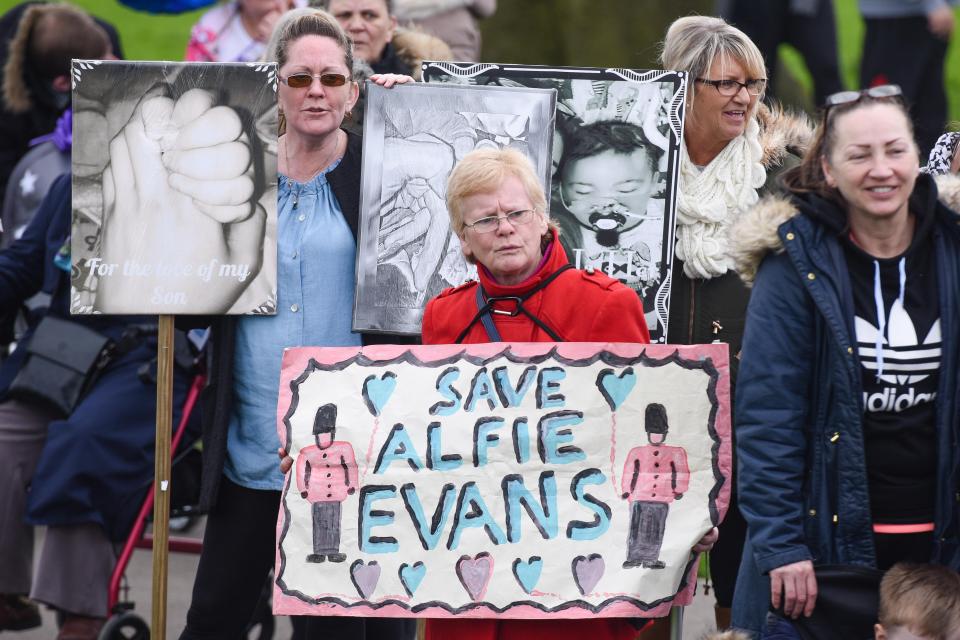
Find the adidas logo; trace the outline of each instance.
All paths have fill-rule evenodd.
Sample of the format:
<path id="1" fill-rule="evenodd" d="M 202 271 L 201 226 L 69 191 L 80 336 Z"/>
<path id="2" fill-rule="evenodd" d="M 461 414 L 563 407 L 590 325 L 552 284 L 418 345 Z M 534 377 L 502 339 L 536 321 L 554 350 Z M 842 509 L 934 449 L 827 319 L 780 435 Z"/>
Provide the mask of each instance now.
<path id="1" fill-rule="evenodd" d="M 897 299 L 892 306 L 886 325 L 887 336 L 882 336 L 883 375 L 879 379 L 892 385 L 914 384 L 923 380 L 939 368 L 941 357 L 941 335 L 940 320 L 935 321 L 927 335 L 922 341 L 919 340 L 913 321 Z M 876 344 L 878 329 L 868 321 L 855 316 L 855 328 L 861 365 L 871 371 L 878 371 Z"/>

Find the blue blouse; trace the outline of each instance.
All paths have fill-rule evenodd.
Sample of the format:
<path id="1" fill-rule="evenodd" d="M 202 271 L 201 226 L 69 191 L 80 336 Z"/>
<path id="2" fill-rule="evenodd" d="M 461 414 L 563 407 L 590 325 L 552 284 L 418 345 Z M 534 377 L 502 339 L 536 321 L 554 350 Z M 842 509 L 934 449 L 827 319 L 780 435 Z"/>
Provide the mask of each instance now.
<path id="1" fill-rule="evenodd" d="M 278 464 L 277 408 L 283 348 L 298 346 L 357 346 L 361 344 L 360 335 L 351 331 L 355 284 L 355 240 L 325 175 L 339 164 L 335 164 L 307 183 L 299 183 L 280 174 L 278 196 L 278 307 L 276 316 L 243 316 L 238 321 L 234 377 L 234 399 L 228 434 L 225 474 L 233 482 L 250 489 L 281 490 L 283 481 Z"/>

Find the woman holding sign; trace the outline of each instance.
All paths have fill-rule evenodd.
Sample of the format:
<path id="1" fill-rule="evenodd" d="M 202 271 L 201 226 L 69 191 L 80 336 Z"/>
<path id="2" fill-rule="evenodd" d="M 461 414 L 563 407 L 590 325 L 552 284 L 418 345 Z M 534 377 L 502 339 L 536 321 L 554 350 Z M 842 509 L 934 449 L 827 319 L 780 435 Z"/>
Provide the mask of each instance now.
<path id="1" fill-rule="evenodd" d="M 459 236 L 464 256 L 478 267 L 479 280 L 445 291 L 427 304 L 423 321 L 423 344 L 479 343 L 509 341 L 546 342 L 577 341 L 649 343 L 649 337 L 640 300 L 633 291 L 617 281 L 591 269 L 583 271 L 572 268 L 558 240 L 556 226 L 545 216 L 546 198 L 529 160 L 519 151 L 483 149 L 468 153 L 457 165 L 448 181 L 447 202 L 452 230 Z M 428 620 L 427 640 L 625 640 L 637 637 L 637 626 L 625 619 L 607 618 L 588 620 Z M 717 539 L 715 528 L 698 543 L 693 552 L 706 551 Z"/>
<path id="2" fill-rule="evenodd" d="M 752 286 L 735 409 L 742 509 L 749 526 L 748 546 L 737 582 L 737 617 L 763 618 L 770 604 L 788 618 L 807 617 L 826 606 L 818 600 L 824 578 L 814 570 L 821 565 L 855 565 L 886 570 L 896 562 L 937 563 L 960 571 L 960 525 L 957 373 L 960 354 L 960 216 L 950 208 L 960 205 L 958 177 L 918 175 L 918 150 L 899 86 L 886 85 L 829 95 L 815 141 L 801 165 L 784 176 L 790 197 L 762 202 L 734 227 L 739 272 Z"/>
<path id="3" fill-rule="evenodd" d="M 275 316 L 218 317 L 213 326 L 214 354 L 210 383 L 204 398 L 204 470 L 200 507 L 210 509 L 199 566 L 183 638 L 241 637 L 258 600 L 275 555 L 275 530 L 283 479 L 272 453 L 277 450 L 276 413 L 282 349 L 299 345 L 358 346 L 364 338 L 350 331 L 359 200 L 361 140 L 341 130 L 345 115 L 352 109 L 360 90 L 350 77 L 353 61 L 350 40 L 329 13 L 305 8 L 284 14 L 271 41 L 270 55 L 278 64 L 278 95 L 282 130 L 278 150 L 278 308 Z M 413 621 L 319 618 L 310 620 L 307 631 L 323 637 L 399 640 L 413 636 Z M 389 75 L 373 78 L 385 87 L 412 79 Z"/>

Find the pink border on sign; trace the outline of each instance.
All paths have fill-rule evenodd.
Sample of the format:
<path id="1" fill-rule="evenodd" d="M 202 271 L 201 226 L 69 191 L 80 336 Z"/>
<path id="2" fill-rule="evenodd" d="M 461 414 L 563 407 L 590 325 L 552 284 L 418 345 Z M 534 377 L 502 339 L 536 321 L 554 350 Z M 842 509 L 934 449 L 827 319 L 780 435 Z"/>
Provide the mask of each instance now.
<path id="1" fill-rule="evenodd" d="M 286 447 L 286 428 L 283 421 L 290 407 L 293 395 L 291 382 L 301 375 L 312 360 L 324 365 L 336 364 L 353 358 L 360 353 L 373 361 L 390 361 L 409 351 L 422 362 L 442 360 L 461 353 L 481 357 L 493 357 L 509 349 L 518 356 L 541 356 L 556 348 L 558 355 L 570 359 L 587 359 L 602 351 L 626 358 L 638 357 L 642 353 L 656 360 L 667 358 L 677 353 L 689 360 L 711 359 L 719 375 L 716 390 L 719 409 L 715 422 L 715 428 L 720 439 L 717 464 L 724 478 L 731 478 L 732 454 L 729 362 L 729 345 L 720 343 L 701 345 L 675 345 L 620 343 L 484 343 L 465 345 L 379 345 L 364 347 L 302 347 L 286 349 L 283 355 L 277 415 L 277 425 L 281 446 Z M 654 618 L 668 615 L 672 607 L 689 605 L 693 600 L 699 563 L 698 556 L 690 562 L 685 587 L 669 599 L 646 611 L 628 602 L 614 601 L 595 612 L 587 608 L 571 607 L 556 613 L 545 612 L 535 607 L 519 604 L 502 613 L 491 615 L 490 609 L 478 608 L 456 614 L 439 607 L 429 607 L 415 612 L 394 604 L 345 607 L 333 604 L 309 604 L 285 593 L 274 583 L 273 613 L 287 615 L 325 615 L 375 617 L 543 619 L 576 619 L 602 617 L 637 617 Z M 729 507 L 730 482 L 724 482 L 715 501 L 721 522 Z M 278 541 L 285 526 L 285 512 L 281 507 L 278 517 L 277 536 Z M 400 601 L 408 599 L 400 596 L 382 596 L 379 601 Z M 276 551 L 276 567 L 281 565 L 279 545 Z M 285 497 L 289 481 L 289 474 L 284 490 Z"/>

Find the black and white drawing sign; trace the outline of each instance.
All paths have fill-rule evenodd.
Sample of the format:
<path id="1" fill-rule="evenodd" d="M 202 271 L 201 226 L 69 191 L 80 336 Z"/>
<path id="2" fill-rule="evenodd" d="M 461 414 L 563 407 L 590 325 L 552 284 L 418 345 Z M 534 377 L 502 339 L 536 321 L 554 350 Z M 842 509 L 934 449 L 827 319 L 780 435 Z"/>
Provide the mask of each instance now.
<path id="1" fill-rule="evenodd" d="M 426 62 L 422 64 L 424 81 L 486 86 L 553 88 L 557 90 L 556 132 L 553 140 L 551 216 L 561 228 L 561 240 L 573 266 L 596 268 L 636 290 L 643 301 L 648 326 L 653 342 L 665 342 L 673 255 L 675 205 L 684 115 L 686 73 L 667 71 Z"/>
<path id="2" fill-rule="evenodd" d="M 367 86 L 367 103 L 365 111 L 360 243 L 353 330 L 407 334 L 419 334 L 425 303 L 448 287 L 460 285 L 476 275 L 462 255 L 458 238 L 451 230 L 445 200 L 447 179 L 457 161 L 474 149 L 512 147 L 528 155 L 548 192 L 555 97 L 553 90 L 520 88 L 431 86 L 422 84 L 400 86 L 387 90 L 372 84 Z"/>
<path id="3" fill-rule="evenodd" d="M 277 294 L 276 257 L 276 159 L 277 137 L 276 65 L 272 64 L 169 63 L 163 62 L 73 61 L 73 186 L 71 314 L 275 314 Z"/>

